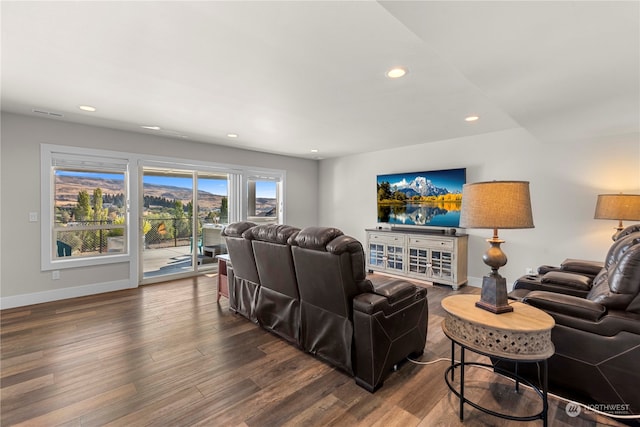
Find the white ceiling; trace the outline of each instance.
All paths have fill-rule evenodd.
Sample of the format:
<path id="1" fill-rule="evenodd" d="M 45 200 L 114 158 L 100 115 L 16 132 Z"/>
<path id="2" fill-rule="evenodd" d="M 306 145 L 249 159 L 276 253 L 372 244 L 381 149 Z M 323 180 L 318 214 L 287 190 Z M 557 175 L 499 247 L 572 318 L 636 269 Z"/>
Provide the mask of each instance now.
<path id="1" fill-rule="evenodd" d="M 522 127 L 546 142 L 640 132 L 640 1 L 542 1 L 520 2 L 399 1 L 197 2 L 96 2 L 87 1 L 1 2 L 2 35 L 2 111 L 41 116 L 34 109 L 63 114 L 50 118 L 309 158 L 325 158 Z M 385 77 L 385 71 L 396 64 L 409 68 L 407 76 L 396 81 Z M 78 105 L 95 105 L 95 113 L 79 111 Z M 463 120 L 472 113 L 482 118 L 471 124 Z M 160 131 L 141 129 L 142 124 L 160 126 Z M 239 138 L 229 139 L 227 133 L 237 133 Z"/>

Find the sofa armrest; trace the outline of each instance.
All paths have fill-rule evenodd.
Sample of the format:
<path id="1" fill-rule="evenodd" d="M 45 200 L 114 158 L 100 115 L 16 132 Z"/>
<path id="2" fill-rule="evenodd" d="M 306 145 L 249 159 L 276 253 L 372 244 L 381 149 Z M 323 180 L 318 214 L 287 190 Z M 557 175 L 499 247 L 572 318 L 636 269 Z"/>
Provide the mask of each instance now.
<path id="1" fill-rule="evenodd" d="M 542 265 L 538 267 L 537 271 L 539 275 L 543 275 L 551 271 L 563 271 L 560 269 L 562 268 L 558 266 Z"/>
<path id="2" fill-rule="evenodd" d="M 604 263 L 602 262 L 577 259 L 565 259 L 560 266 L 542 265 L 538 267 L 537 274 L 543 275 L 549 272 L 564 272 L 584 275 L 594 278 L 604 267 Z"/>
<path id="3" fill-rule="evenodd" d="M 532 291 L 524 297 L 523 302 L 548 312 L 575 317 L 594 322 L 602 318 L 607 312 L 606 306 L 581 298 L 568 295 L 542 291 Z"/>
<path id="4" fill-rule="evenodd" d="M 541 279 L 541 284 L 554 284 L 573 288 L 586 291 L 590 290 L 592 283 L 592 278 L 583 275 L 560 271 L 550 271 L 543 275 Z"/>
<path id="5" fill-rule="evenodd" d="M 374 290 L 374 286 L 372 282 L 368 279 L 364 279 L 359 281 L 358 282 L 357 280 L 356 285 L 360 293 L 372 293 Z"/>
<path id="6" fill-rule="evenodd" d="M 513 290 L 546 291 L 563 294 L 576 296 L 577 297 L 586 298 L 590 290 L 590 287 L 585 289 L 581 288 L 568 286 L 561 284 L 548 281 L 544 283 L 541 281 L 543 276 L 537 275 L 526 275 L 517 279 L 514 283 Z M 561 274 L 567 274 L 566 272 Z"/>
<path id="7" fill-rule="evenodd" d="M 355 353 L 354 364 L 356 383 L 372 393 L 379 387 L 394 365 L 401 363 L 407 356 L 423 354 L 426 341 L 428 318 L 427 289 L 400 280 L 376 286 L 375 293 L 364 293 L 356 296 L 353 301 L 354 349 Z"/>
<path id="8" fill-rule="evenodd" d="M 414 294 L 416 290 L 416 286 L 403 280 L 394 280 L 386 283 L 373 285 L 373 293 L 384 297 L 392 304 L 409 296 Z"/>
<path id="9" fill-rule="evenodd" d="M 382 296 L 372 293 L 364 293 L 355 297 L 353 301 L 353 307 L 354 311 L 363 312 L 361 313 L 371 314 L 375 312 L 380 311 L 386 306 L 389 306 L 386 298 Z"/>
<path id="10" fill-rule="evenodd" d="M 586 274 L 592 276 L 596 276 L 604 267 L 604 262 L 591 261 L 576 259 L 567 259 L 562 262 L 561 266 L 561 270 L 570 272 L 575 273 L 579 273 Z"/>
<path id="11" fill-rule="evenodd" d="M 354 311 L 370 314 L 381 311 L 388 315 L 399 310 L 417 300 L 426 298 L 426 289 L 418 287 L 412 284 L 402 280 L 396 280 L 381 284 L 374 284 L 372 292 L 363 293 L 355 297 L 353 301 L 353 305 Z"/>

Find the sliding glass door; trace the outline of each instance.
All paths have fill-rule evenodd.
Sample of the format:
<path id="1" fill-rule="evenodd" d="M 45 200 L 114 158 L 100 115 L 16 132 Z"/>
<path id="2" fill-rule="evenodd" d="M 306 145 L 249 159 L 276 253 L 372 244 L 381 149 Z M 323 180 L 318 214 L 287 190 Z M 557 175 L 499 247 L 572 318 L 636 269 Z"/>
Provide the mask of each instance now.
<path id="1" fill-rule="evenodd" d="M 283 223 L 284 171 L 244 169 L 228 166 L 203 163 L 183 164 L 166 160 L 139 161 L 140 192 L 139 243 L 140 277 L 141 283 L 152 283 L 202 273 L 217 273 L 217 255 L 228 253 L 225 242 L 221 234 L 224 227 L 234 221 L 247 220 L 262 224 Z"/>
<path id="2" fill-rule="evenodd" d="M 156 167 L 144 167 L 142 175 L 142 192 L 143 196 L 142 221 L 142 268 L 143 282 L 148 283 L 165 279 L 169 276 L 191 274 L 216 269 L 215 256 L 227 252 L 221 233 L 223 226 L 229 222 L 228 196 L 229 192 L 229 179 L 228 174 L 186 169 L 181 170 Z"/>

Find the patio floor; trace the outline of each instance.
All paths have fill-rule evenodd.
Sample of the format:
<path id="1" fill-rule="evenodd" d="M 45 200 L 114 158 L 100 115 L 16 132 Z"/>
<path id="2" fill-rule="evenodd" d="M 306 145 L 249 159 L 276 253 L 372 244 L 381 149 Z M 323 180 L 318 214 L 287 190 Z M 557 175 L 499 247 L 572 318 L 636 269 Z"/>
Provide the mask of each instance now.
<path id="1" fill-rule="evenodd" d="M 178 247 L 154 248 L 144 248 L 143 255 L 144 277 L 155 277 L 161 275 L 193 271 L 192 265 L 191 246 L 176 246 Z M 217 272 L 217 263 L 213 257 L 198 254 L 198 271 L 202 271 L 208 273 Z"/>

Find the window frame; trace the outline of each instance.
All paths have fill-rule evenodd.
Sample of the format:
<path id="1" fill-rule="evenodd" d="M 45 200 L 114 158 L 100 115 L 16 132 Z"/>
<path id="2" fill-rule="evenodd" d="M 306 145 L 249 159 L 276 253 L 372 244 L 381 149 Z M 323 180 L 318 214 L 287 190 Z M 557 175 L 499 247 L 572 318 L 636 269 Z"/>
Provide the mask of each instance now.
<path id="1" fill-rule="evenodd" d="M 285 224 L 284 207 L 284 198 L 285 190 L 284 186 L 286 181 L 285 176 L 285 171 L 265 170 L 253 170 L 247 170 L 243 180 L 243 190 L 246 194 L 243 198 L 244 203 L 243 216 L 247 221 L 258 223 L 273 223 L 274 219 L 277 224 Z M 275 216 L 265 217 L 249 215 L 251 194 L 250 185 L 250 181 L 264 181 L 275 182 L 276 186 L 276 204 L 277 212 Z M 255 185 L 253 191 L 253 198 L 255 204 Z M 252 210 L 255 212 L 255 205 Z"/>
<path id="2" fill-rule="evenodd" d="M 47 271 L 61 269 L 129 262 L 132 254 L 131 235 L 131 230 L 135 230 L 131 213 L 131 159 L 122 153 L 100 150 L 42 144 L 41 151 L 41 271 Z M 62 169 L 80 169 L 89 172 L 101 172 L 116 171 L 124 173 L 125 216 L 125 226 L 102 225 L 97 228 L 105 230 L 119 228 L 123 228 L 124 248 L 123 253 L 106 253 L 94 256 L 78 257 L 57 257 L 57 250 L 55 234 L 61 228 L 56 226 L 55 209 L 55 167 Z M 93 229 L 97 226 L 82 226 L 81 229 Z"/>

